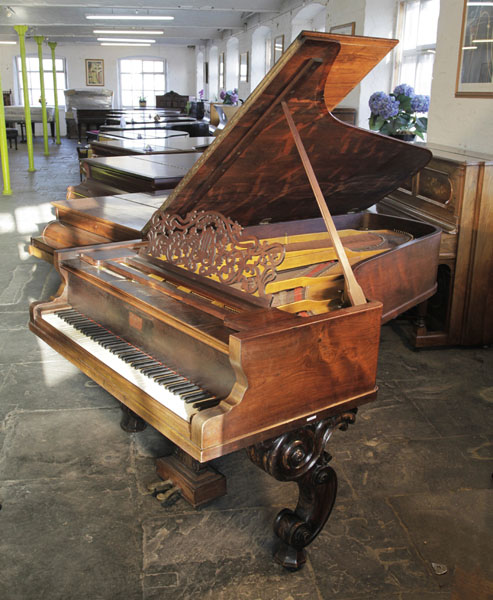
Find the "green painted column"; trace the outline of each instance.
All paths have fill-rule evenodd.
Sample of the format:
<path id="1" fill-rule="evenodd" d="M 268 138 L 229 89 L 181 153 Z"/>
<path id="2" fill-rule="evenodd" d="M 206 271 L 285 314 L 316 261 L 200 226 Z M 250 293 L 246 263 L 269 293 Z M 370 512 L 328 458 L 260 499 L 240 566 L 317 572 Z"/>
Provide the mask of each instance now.
<path id="1" fill-rule="evenodd" d="M 24 102 L 25 122 L 29 166 L 28 171 L 32 172 L 35 171 L 34 165 L 33 148 L 33 140 L 31 120 L 29 98 L 27 74 L 25 40 L 25 34 L 28 29 L 28 25 L 16 25 L 14 28 L 18 34 L 19 40 L 22 69 L 23 91 Z"/>
<path id="2" fill-rule="evenodd" d="M 55 42 L 48 42 L 48 46 L 49 46 L 51 50 L 52 60 L 52 66 L 54 85 L 54 91 L 55 113 L 56 141 L 57 146 L 61 144 L 60 133 L 59 107 L 58 104 L 57 84 L 56 75 L 55 54 L 55 50 L 57 43 Z"/>
<path id="3" fill-rule="evenodd" d="M 44 40 L 44 36 L 33 36 L 38 46 L 39 71 L 41 96 L 42 112 L 43 133 L 44 143 L 44 155 L 47 156 L 49 155 L 48 133 L 48 126 L 46 105 L 46 101 L 44 79 L 43 61 L 42 48 L 42 44 Z"/>
<path id="4" fill-rule="evenodd" d="M 3 90 L 1 82 L 1 75 L 0 77 L 0 155 L 2 167 L 3 181 L 4 186 L 3 191 L 3 195 L 10 195 L 12 192 L 10 185 L 10 176 L 8 154 L 6 131 L 5 114 L 3 98 Z"/>

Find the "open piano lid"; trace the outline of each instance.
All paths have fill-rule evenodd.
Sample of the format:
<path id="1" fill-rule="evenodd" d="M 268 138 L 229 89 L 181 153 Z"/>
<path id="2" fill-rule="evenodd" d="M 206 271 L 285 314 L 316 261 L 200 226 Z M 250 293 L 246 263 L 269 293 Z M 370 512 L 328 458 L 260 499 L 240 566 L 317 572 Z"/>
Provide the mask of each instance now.
<path id="1" fill-rule="evenodd" d="M 272 222 L 319 217 L 320 213 L 281 105 L 284 100 L 288 106 L 307 152 L 329 209 L 333 215 L 366 209 L 395 189 L 406 178 L 421 168 L 429 161 L 431 154 L 425 149 L 340 122 L 329 113 L 396 44 L 398 40 L 336 35 L 306 31 L 301 33 L 230 121 L 224 130 L 191 169 L 160 209 L 183 217 L 191 210 L 216 210 L 245 226 L 267 220 Z"/>

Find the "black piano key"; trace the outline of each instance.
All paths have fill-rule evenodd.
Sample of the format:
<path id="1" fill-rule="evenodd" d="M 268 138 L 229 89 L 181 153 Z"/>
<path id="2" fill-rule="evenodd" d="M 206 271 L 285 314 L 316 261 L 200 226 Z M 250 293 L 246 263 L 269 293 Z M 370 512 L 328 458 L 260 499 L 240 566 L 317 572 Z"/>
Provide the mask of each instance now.
<path id="1" fill-rule="evenodd" d="M 131 366 L 139 370 L 140 370 L 145 367 L 148 366 L 156 365 L 158 363 L 152 359 L 147 356 L 147 357 L 140 360 L 137 360 L 130 363 Z"/>
<path id="2" fill-rule="evenodd" d="M 184 378 L 177 374 L 173 373 L 169 374 L 170 373 L 167 374 L 159 375 L 152 378 L 155 381 L 160 384 L 172 383 L 179 380 L 180 381 L 184 381 Z"/>
<path id="3" fill-rule="evenodd" d="M 216 398 L 212 398 L 208 399 L 205 399 L 197 402 L 193 404 L 193 408 L 197 408 L 199 411 L 217 405 L 220 401 Z"/>
<path id="4" fill-rule="evenodd" d="M 105 348 L 113 352 L 115 350 L 120 349 L 129 348 L 129 344 L 120 340 L 111 340 L 103 343 L 101 345 Z"/>
<path id="5" fill-rule="evenodd" d="M 197 401 L 211 398 L 211 394 L 205 391 L 199 391 L 192 394 L 185 394 L 181 395 L 182 400 L 187 404 L 192 404 Z"/>
<path id="6" fill-rule="evenodd" d="M 122 360 L 127 363 L 130 363 L 138 358 L 144 358 L 142 357 L 146 356 L 141 353 L 134 352 L 133 354 L 129 354 L 122 357 Z"/>
<path id="7" fill-rule="evenodd" d="M 174 393 L 179 394 L 183 393 L 187 391 L 197 391 L 200 389 L 196 385 L 189 382 L 177 382 L 176 384 L 172 384 L 168 386 L 168 390 Z"/>
<path id="8" fill-rule="evenodd" d="M 168 373 L 170 373 L 170 370 L 160 363 L 159 363 L 154 367 L 148 367 L 141 370 L 143 374 L 152 378 L 153 376 L 162 375 Z"/>
<path id="9" fill-rule="evenodd" d="M 178 381 L 182 381 L 184 379 L 179 376 L 170 377 L 166 376 L 167 377 L 154 378 L 154 381 L 160 385 L 167 387 L 168 384 Z"/>
<path id="10" fill-rule="evenodd" d="M 82 329 L 81 331 L 86 334 L 90 337 L 95 340 L 105 338 L 110 338 L 114 340 L 115 340 L 115 336 L 111 333 L 106 330 L 102 329 L 96 330 L 88 329 L 86 330 Z"/>

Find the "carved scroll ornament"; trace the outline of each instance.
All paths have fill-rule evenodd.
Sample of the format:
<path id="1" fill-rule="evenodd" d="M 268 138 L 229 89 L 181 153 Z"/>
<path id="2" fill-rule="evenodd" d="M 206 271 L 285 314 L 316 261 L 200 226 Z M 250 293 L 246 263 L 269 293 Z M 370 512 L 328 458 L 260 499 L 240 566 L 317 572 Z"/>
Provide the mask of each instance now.
<path id="1" fill-rule="evenodd" d="M 222 283 L 230 285 L 237 284 L 244 291 L 252 294 L 256 292 L 261 296 L 265 296 L 265 286 L 276 278 L 276 268 L 284 259 L 285 248 L 280 244 L 259 241 L 256 237 L 246 235 L 240 224 L 214 211 L 191 211 L 185 218 L 158 210 L 151 219 L 151 225 L 148 235 L 148 244 L 140 252 L 159 258 L 163 258 L 173 264 L 197 274 L 215 279 Z"/>
<path id="2" fill-rule="evenodd" d="M 337 492 L 337 477 L 335 471 L 328 464 L 332 457 L 324 449 L 334 429 L 346 429 L 355 419 L 356 409 L 322 420 L 316 423 L 248 448 L 247 452 L 252 462 L 280 481 L 296 481 L 299 489 L 299 496 L 296 510 L 284 509 L 279 512 L 274 523 L 274 530 L 279 540 L 275 555 L 276 560 L 286 568 L 292 570 L 298 569 L 306 562 L 306 552 L 304 548 L 315 539 L 324 526 L 332 510 Z"/>

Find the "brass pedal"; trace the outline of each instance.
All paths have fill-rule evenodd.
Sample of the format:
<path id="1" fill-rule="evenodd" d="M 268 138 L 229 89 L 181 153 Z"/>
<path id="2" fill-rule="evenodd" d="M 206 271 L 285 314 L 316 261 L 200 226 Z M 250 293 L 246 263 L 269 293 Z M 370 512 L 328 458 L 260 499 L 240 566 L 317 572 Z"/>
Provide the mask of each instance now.
<path id="1" fill-rule="evenodd" d="M 166 491 L 173 487 L 173 482 L 168 479 L 166 480 L 161 480 L 148 484 L 147 487 L 148 491 L 154 496 L 157 497 L 157 495 Z"/>
<path id="2" fill-rule="evenodd" d="M 176 487 L 172 487 L 165 492 L 156 494 L 156 499 L 161 502 L 161 506 L 166 507 L 174 505 L 182 495 L 180 489 Z"/>

